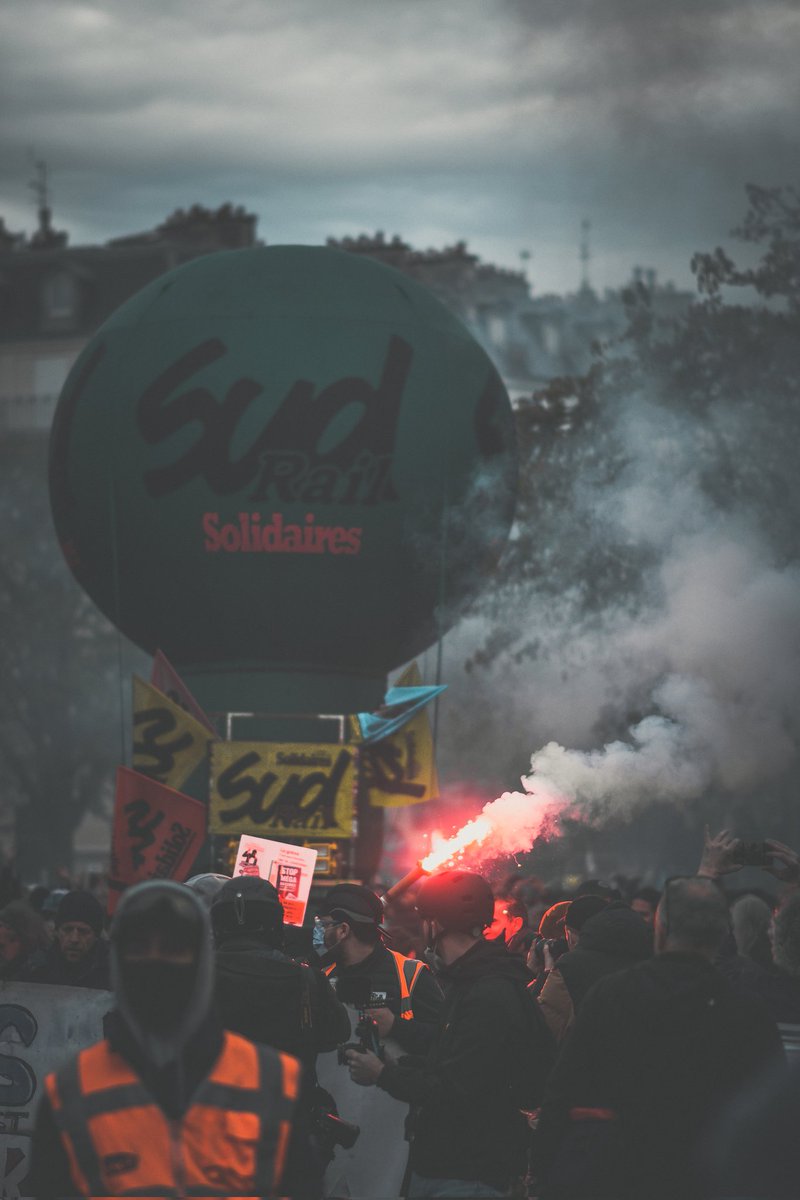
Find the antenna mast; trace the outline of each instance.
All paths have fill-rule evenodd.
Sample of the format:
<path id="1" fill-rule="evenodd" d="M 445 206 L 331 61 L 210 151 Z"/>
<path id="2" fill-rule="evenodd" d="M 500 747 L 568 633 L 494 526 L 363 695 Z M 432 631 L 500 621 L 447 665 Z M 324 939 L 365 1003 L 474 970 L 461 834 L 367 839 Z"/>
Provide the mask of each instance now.
<path id="1" fill-rule="evenodd" d="M 590 242 L 590 238 L 591 222 L 585 217 L 581 223 L 580 261 L 581 263 L 581 290 L 586 291 L 590 290 L 589 265 L 591 257 Z"/>
<path id="2" fill-rule="evenodd" d="M 37 202 L 37 209 L 41 225 L 43 214 L 50 215 L 47 167 L 45 161 L 36 159 L 34 161 L 35 177 L 29 181 L 29 186 L 34 192 Z"/>

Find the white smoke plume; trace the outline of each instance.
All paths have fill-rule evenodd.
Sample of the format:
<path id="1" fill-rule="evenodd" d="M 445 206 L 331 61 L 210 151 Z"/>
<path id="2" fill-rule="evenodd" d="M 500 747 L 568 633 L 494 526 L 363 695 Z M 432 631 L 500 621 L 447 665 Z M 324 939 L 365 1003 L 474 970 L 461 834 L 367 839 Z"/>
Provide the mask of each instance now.
<path id="1" fill-rule="evenodd" d="M 779 568 L 765 561 L 759 544 L 719 529 L 678 539 L 660 569 L 664 585 L 664 607 L 644 620 L 622 622 L 606 632 L 606 647 L 597 646 L 597 668 L 607 664 L 610 678 L 648 691 L 651 712 L 630 728 L 628 737 L 590 751 L 571 751 L 552 741 L 533 754 L 527 784 L 533 788 L 540 778 L 594 816 L 622 815 L 653 801 L 684 802 L 702 797 L 710 789 L 742 793 L 781 773 L 796 758 L 795 726 L 799 688 L 797 668 L 800 645 L 800 573 L 796 567 Z"/>
<path id="2" fill-rule="evenodd" d="M 574 509 L 563 517 L 566 537 L 578 522 L 582 537 L 617 541 L 640 548 L 649 561 L 644 588 L 636 598 L 619 595 L 598 611 L 586 610 L 577 585 L 566 586 L 558 602 L 539 594 L 529 598 L 522 625 L 536 653 L 515 663 L 508 657 L 482 674 L 472 672 L 467 689 L 454 684 L 445 713 L 456 716 L 451 728 L 463 747 L 465 728 L 483 721 L 498 753 L 525 740 L 536 749 L 522 786 L 556 795 L 593 822 L 629 817 L 655 803 L 686 805 L 713 795 L 737 797 L 758 806 L 759 798 L 797 765 L 800 742 L 800 568 L 781 556 L 764 534 L 764 514 L 710 501 L 699 479 L 708 462 L 703 443 L 720 438 L 720 428 L 700 426 L 641 401 L 615 417 L 628 454 L 628 467 L 611 487 L 599 487 L 592 480 L 576 482 Z M 448 655 L 460 654 L 481 629 L 476 620 L 448 644 Z M 516 850 L 527 848 L 523 824 L 517 825 Z M 452 711 L 461 701 L 469 712 L 467 719 Z"/>

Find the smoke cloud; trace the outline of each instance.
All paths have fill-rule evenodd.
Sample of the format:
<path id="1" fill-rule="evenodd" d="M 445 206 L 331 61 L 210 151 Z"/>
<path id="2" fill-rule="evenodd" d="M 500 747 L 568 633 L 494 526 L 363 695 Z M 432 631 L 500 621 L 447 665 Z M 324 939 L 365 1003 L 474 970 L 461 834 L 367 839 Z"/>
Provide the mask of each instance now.
<path id="1" fill-rule="evenodd" d="M 553 740 L 531 756 L 530 787 L 540 778 L 595 817 L 627 815 L 653 801 L 684 802 L 700 798 L 708 792 L 747 793 L 780 774 L 796 760 L 797 656 L 800 643 L 800 573 L 794 565 L 782 569 L 766 560 L 763 546 L 751 539 L 714 527 L 686 537 L 674 537 L 660 571 L 664 597 L 660 609 L 631 621 L 612 617 L 605 628 L 590 636 L 583 653 L 593 653 L 616 681 L 620 700 L 647 690 L 651 712 L 630 727 L 627 738 L 611 741 L 598 751 L 568 751 Z"/>
<path id="2" fill-rule="evenodd" d="M 598 824 L 631 817 L 657 803 L 684 807 L 714 798 L 757 806 L 767 792 L 785 793 L 800 747 L 800 571 L 779 540 L 770 536 L 770 514 L 756 496 L 741 497 L 741 475 L 763 472 L 763 404 L 736 412 L 710 411 L 702 422 L 640 395 L 609 410 L 608 419 L 626 465 L 612 480 L 590 461 L 574 485 L 572 508 L 543 526 L 551 540 L 622 547 L 637 557 L 642 569 L 636 588 L 622 588 L 598 606 L 587 604 L 585 582 L 565 575 L 560 594 L 552 577 L 506 613 L 517 636 L 490 667 L 451 684 L 446 742 L 462 746 L 462 760 L 482 771 L 466 745 L 480 727 L 506 769 L 533 753 L 522 786 L 558 799 L 563 811 Z M 504 852 L 530 848 L 522 794 L 522 811 L 508 809 L 509 834 L 499 840 Z M 448 640 L 449 662 L 487 629 L 477 618 Z M 769 466 L 778 479 L 786 478 L 785 504 L 790 507 L 795 493 L 790 464 L 773 455 Z M 721 443 L 733 445 L 736 453 L 720 455 Z M 463 702 L 470 715 L 452 713 Z"/>

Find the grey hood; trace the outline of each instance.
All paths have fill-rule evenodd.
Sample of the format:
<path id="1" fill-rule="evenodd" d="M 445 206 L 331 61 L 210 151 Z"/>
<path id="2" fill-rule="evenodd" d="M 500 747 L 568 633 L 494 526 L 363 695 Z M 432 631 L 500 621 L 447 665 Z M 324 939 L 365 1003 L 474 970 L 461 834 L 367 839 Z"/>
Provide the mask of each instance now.
<path id="1" fill-rule="evenodd" d="M 124 893 L 117 908 L 111 928 L 111 981 L 117 1008 L 134 1039 L 153 1066 L 162 1067 L 178 1059 L 187 1043 L 209 1013 L 212 1004 L 214 981 L 214 956 L 209 913 L 196 891 L 186 886 L 172 881 L 153 880 L 136 885 Z M 157 1033 L 141 1027 L 127 995 L 120 958 L 120 945 L 133 923 L 153 921 L 153 933 L 157 932 L 162 922 L 169 919 L 170 912 L 190 929 L 198 946 L 195 967 L 195 976 L 189 1003 L 177 1028 L 165 1033 Z"/>

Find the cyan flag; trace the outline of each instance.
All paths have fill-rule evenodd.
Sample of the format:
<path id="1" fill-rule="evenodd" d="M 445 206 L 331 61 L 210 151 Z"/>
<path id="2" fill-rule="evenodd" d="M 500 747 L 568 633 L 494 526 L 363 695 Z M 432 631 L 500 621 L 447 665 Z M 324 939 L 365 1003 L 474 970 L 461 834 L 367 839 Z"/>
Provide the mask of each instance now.
<path id="1" fill-rule="evenodd" d="M 385 695 L 384 704 L 377 713 L 361 713 L 357 714 L 362 736 L 362 743 L 367 744 L 379 741 L 393 734 L 434 698 L 446 689 L 447 686 L 390 687 Z"/>

